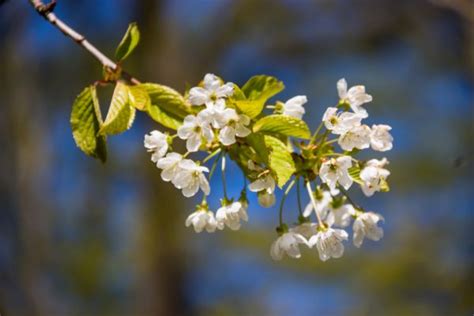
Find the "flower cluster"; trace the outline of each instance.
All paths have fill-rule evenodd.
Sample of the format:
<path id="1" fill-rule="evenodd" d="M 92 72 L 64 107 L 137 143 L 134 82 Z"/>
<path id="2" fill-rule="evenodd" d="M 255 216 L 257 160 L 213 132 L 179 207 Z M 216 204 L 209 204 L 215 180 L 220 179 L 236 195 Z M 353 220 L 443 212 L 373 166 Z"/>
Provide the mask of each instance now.
<path id="1" fill-rule="evenodd" d="M 278 238 L 271 244 L 270 256 L 277 261 L 285 255 L 299 259 L 301 245 L 317 249 L 321 261 L 341 257 L 344 252 L 344 242 L 349 239 L 348 227 L 352 226 L 352 239 L 355 246 L 360 248 L 365 238 L 376 241 L 382 238 L 383 230 L 378 224 L 384 219 L 381 215 L 366 211 L 349 197 L 348 190 L 356 183 L 368 198 L 378 192 L 385 192 L 389 189 L 387 179 L 390 173 L 386 168 L 388 162 L 386 158 L 363 161 L 355 158 L 359 151 L 370 148 L 375 151 L 384 152 L 392 149 L 391 127 L 383 124 L 369 126 L 362 122 L 368 118 L 368 111 L 361 106 L 372 101 L 372 96 L 366 93 L 364 85 L 348 88 L 344 78 L 337 82 L 339 102 L 325 111 L 320 125 L 312 135 L 303 119 L 307 97 L 301 94 L 286 101 L 267 104 L 268 100 L 283 89 L 283 84 L 274 77 L 266 76 L 255 76 L 241 87 L 233 83 L 227 82 L 212 74 L 207 74 L 201 83 L 185 93 L 186 103 L 183 107 L 187 114 L 182 116 L 174 134 L 164 133 L 155 130 L 145 136 L 144 146 L 151 155 L 151 159 L 161 171 L 163 181 L 170 182 L 187 197 L 192 197 L 202 190 L 204 198 L 185 222 L 186 227 L 192 226 L 197 233 L 204 231 L 211 232 L 224 229 L 237 230 L 248 220 L 248 206 L 247 191 L 256 193 L 261 206 L 270 207 L 276 203 L 275 189 L 285 188 L 279 209 Z M 242 170 L 244 181 L 243 188 L 238 199 L 227 196 L 225 177 L 227 156 Z M 220 161 L 224 194 L 216 213 L 211 210 L 207 200 L 211 190 L 208 179 L 212 177 Z M 283 208 L 286 197 L 296 185 L 298 192 L 298 223 L 288 226 L 283 220 Z M 187 152 L 182 154 L 173 151 L 173 142 L 177 138 L 185 141 Z M 302 181 L 308 194 L 309 204 L 302 210 L 300 198 L 300 185 Z M 189 155 L 199 151 L 207 152 L 208 156 L 200 161 L 189 159 Z M 271 109 L 272 113 L 265 114 L 264 108 Z M 213 161 L 209 168 L 204 165 L 209 161 Z M 337 145 L 342 151 L 337 152 Z"/>

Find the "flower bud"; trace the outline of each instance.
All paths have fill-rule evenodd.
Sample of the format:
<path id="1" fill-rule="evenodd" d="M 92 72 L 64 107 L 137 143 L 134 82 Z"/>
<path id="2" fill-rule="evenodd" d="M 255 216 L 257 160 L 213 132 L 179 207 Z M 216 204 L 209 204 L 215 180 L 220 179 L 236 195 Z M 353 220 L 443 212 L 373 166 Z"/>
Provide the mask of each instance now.
<path id="1" fill-rule="evenodd" d="M 275 203 L 275 196 L 272 192 L 271 194 L 265 190 L 258 193 L 258 200 L 259 204 L 263 207 L 268 208 L 274 205 Z"/>

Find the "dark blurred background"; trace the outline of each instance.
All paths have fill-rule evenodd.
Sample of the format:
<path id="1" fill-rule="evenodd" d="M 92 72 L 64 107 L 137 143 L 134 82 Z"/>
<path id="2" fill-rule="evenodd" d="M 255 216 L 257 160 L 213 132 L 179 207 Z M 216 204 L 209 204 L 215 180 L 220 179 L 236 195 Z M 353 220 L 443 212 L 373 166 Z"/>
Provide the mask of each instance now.
<path id="1" fill-rule="evenodd" d="M 348 245 L 344 258 L 321 263 L 314 249 L 304 251 L 302 260 L 271 261 L 268 248 L 276 235 L 277 209 L 261 209 L 251 198 L 250 222 L 239 231 L 197 235 L 183 223 L 196 201 L 187 201 L 171 185 L 163 183 L 143 146 L 143 134 L 158 127 L 150 119 L 140 114 L 132 130 L 109 140 L 110 160 L 104 165 L 82 154 L 74 145 L 68 121 L 72 102 L 85 85 L 101 77 L 101 66 L 88 54 L 37 15 L 25 0 L 8 0 L 0 8 L 0 315 L 347 315 L 471 315 L 474 311 L 473 173 L 474 117 L 474 2 L 470 0 L 313 0 L 212 1 L 208 0 L 110 0 L 58 1 L 56 13 L 111 57 L 129 22 L 136 20 L 142 32 L 142 41 L 124 67 L 143 81 L 161 82 L 183 91 L 186 83 L 195 84 L 209 71 L 242 85 L 252 75 L 264 73 L 276 76 L 287 84 L 280 100 L 299 94 L 308 94 L 306 118 L 314 131 L 324 110 L 337 102 L 336 81 L 344 76 L 350 84 L 364 84 L 375 99 L 369 106 L 369 123 L 385 123 L 393 126 L 394 149 L 386 154 L 373 153 L 374 158 L 389 157 L 392 192 L 367 199 L 354 189 L 355 198 L 369 209 L 384 214 L 386 235 L 379 243 L 366 242 L 360 250 Z M 231 192 L 237 194 L 242 180 L 238 171 L 230 169 Z M 290 223 L 295 215 L 296 201 L 291 195 L 285 213 Z M 219 181 L 213 183 L 212 205 L 215 210 L 221 190 Z"/>

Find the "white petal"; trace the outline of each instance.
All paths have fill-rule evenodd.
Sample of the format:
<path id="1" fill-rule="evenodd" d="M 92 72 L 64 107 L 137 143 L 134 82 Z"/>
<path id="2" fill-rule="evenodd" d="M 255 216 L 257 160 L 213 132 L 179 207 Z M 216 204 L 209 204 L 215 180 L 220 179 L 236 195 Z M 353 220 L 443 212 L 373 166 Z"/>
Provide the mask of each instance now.
<path id="1" fill-rule="evenodd" d="M 347 83 L 345 79 L 343 78 L 337 82 L 337 88 L 338 94 L 340 99 L 345 99 L 347 96 Z"/>
<path id="2" fill-rule="evenodd" d="M 199 87 L 193 87 L 189 92 L 189 100 L 192 105 L 202 105 L 209 101 L 209 93 L 206 89 Z"/>
<path id="3" fill-rule="evenodd" d="M 227 146 L 230 145 L 234 144 L 236 141 L 235 136 L 236 132 L 234 128 L 227 126 L 224 127 L 224 128 L 220 130 L 219 135 L 219 139 L 222 144 Z"/>
<path id="4" fill-rule="evenodd" d="M 198 151 L 199 147 L 200 147 L 202 142 L 201 139 L 201 135 L 196 133 L 194 133 L 187 139 L 186 146 L 187 150 L 190 152 L 194 152 Z"/>
<path id="5" fill-rule="evenodd" d="M 216 94 L 217 97 L 219 98 L 223 98 L 228 97 L 232 95 L 234 91 L 234 87 L 232 83 L 226 83 L 217 89 Z"/>
<path id="6" fill-rule="evenodd" d="M 209 183 L 206 177 L 202 174 L 200 174 L 199 177 L 199 185 L 201 189 L 204 193 L 205 195 L 209 195 L 210 193 L 210 188 Z"/>
<path id="7" fill-rule="evenodd" d="M 219 78 L 215 75 L 211 73 L 207 73 L 209 74 L 206 74 L 203 80 L 203 84 L 205 89 L 208 90 L 214 90 L 221 85 Z"/>

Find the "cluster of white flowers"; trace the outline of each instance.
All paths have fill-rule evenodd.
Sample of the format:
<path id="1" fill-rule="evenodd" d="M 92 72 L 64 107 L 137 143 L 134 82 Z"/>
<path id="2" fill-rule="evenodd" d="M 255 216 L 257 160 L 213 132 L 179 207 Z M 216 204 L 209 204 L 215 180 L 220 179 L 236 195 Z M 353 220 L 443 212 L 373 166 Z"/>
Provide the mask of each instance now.
<path id="1" fill-rule="evenodd" d="M 204 142 L 212 142 L 217 133 L 218 139 L 223 145 L 228 146 L 236 143 L 236 137 L 245 137 L 249 135 L 251 131 L 246 127 L 250 122 L 250 118 L 243 114 L 238 114 L 235 109 L 226 107 L 226 98 L 232 96 L 234 89 L 233 83 L 222 84 L 221 80 L 216 76 L 212 74 L 207 74 L 204 78 L 203 83 L 203 87 L 193 87 L 189 92 L 189 100 L 192 106 L 206 106 L 196 115 L 189 115 L 185 117 L 183 125 L 178 130 L 178 137 L 186 141 L 186 147 L 189 152 L 196 152 Z"/>
<path id="2" fill-rule="evenodd" d="M 197 209 L 195 212 L 188 216 L 185 223 L 186 227 L 193 226 L 196 232 L 199 233 L 205 228 L 207 232 L 213 232 L 217 229 L 221 230 L 225 228 L 225 226 L 232 230 L 238 230 L 241 226 L 241 220 L 248 221 L 247 207 L 248 203 L 244 200 L 233 202 L 226 201 L 217 211 L 216 214 L 209 210 L 207 204 L 198 205 Z"/>
<path id="3" fill-rule="evenodd" d="M 372 97 L 365 92 L 365 86 L 356 86 L 347 90 L 347 83 L 344 79 L 340 79 L 337 84 L 341 105 L 348 105 L 354 112 L 340 112 L 338 108 L 334 107 L 329 107 L 323 115 L 324 126 L 334 134 L 339 135 L 338 143 L 344 151 L 351 151 L 355 148 L 360 150 L 372 147 L 373 150 L 380 151 L 387 151 L 392 149 L 392 143 L 393 139 L 389 132 L 392 128 L 387 125 L 373 125 L 371 129 L 368 125 L 361 124 L 362 119 L 368 118 L 368 113 L 361 105 L 371 101 Z"/>
<path id="4" fill-rule="evenodd" d="M 311 201 L 306 207 L 302 214 L 304 219 L 297 225 L 289 229 L 285 225 L 277 240 L 272 244 L 270 253 L 273 259 L 278 260 L 282 258 L 284 253 L 293 258 L 300 258 L 299 245 L 304 245 L 310 248 L 316 246 L 321 260 L 325 261 L 331 258 L 340 258 L 344 252 L 343 241 L 348 240 L 348 234 L 344 228 L 349 227 L 353 218 L 353 243 L 357 248 L 362 245 L 364 237 L 377 242 L 383 237 L 383 229 L 377 225 L 379 221 L 383 221 L 383 217 L 375 213 L 362 211 L 358 206 L 348 203 L 345 196 L 338 196 L 342 190 L 347 190 L 351 187 L 355 180 L 350 173 L 354 158 L 349 154 L 334 154 L 329 158 L 323 160 L 319 168 L 315 173 L 319 174 L 323 186 L 327 186 L 328 192 L 319 187 L 314 192 L 308 188 Z M 362 119 L 368 118 L 368 112 L 360 105 L 372 101 L 372 97 L 366 93 L 364 86 L 356 86 L 347 90 L 347 83 L 344 78 L 337 82 L 337 87 L 340 99 L 339 106 L 352 109 L 353 112 L 341 111 L 336 107 L 329 107 L 324 114 L 322 120 L 326 129 L 339 137 L 337 141 L 343 150 L 350 152 L 355 148 L 359 150 L 371 147 L 374 151 L 387 151 L 391 149 L 393 139 L 390 133 L 391 127 L 387 125 L 375 125 L 371 127 L 361 124 Z M 366 162 L 360 172 L 359 182 L 363 193 L 367 196 L 371 196 L 376 192 L 382 190 L 390 173 L 385 167 L 388 163 L 387 158 L 381 160 L 373 159 Z M 318 223 L 313 223 L 308 221 L 313 212 L 317 215 Z"/>
<path id="5" fill-rule="evenodd" d="M 357 209 L 351 204 L 346 202 L 345 197 L 332 196 L 330 192 L 317 188 L 316 193 L 313 193 L 314 200 L 309 203 L 305 209 L 303 215 L 306 220 L 314 213 L 317 213 L 317 218 L 321 219 L 321 223 L 315 223 L 304 221 L 289 229 L 284 229 L 285 231 L 272 245 L 270 253 L 274 259 L 278 260 L 282 258 L 283 253 L 287 253 L 289 257 L 300 258 L 300 252 L 298 247 L 299 243 L 310 248 L 316 247 L 321 260 L 325 261 L 331 258 L 338 258 L 342 256 L 344 252 L 344 248 L 343 241 L 348 240 L 348 233 L 343 229 L 351 225 L 353 218 L 353 242 L 356 247 L 360 247 L 365 237 L 376 242 L 383 237 L 383 229 L 376 224 L 384 218 L 380 215 L 372 212 L 363 212 Z"/>
<path id="6" fill-rule="evenodd" d="M 300 151 L 292 149 L 286 156 L 296 160 L 288 166 L 296 165 L 291 175 L 293 179 L 286 189 L 280 208 L 280 224 L 277 229 L 279 236 L 271 246 L 271 257 L 276 260 L 282 259 L 285 254 L 296 259 L 301 256 L 300 245 L 316 248 L 322 261 L 341 257 L 344 252 L 344 242 L 350 238 L 346 228 L 352 225 L 354 246 L 360 247 L 365 238 L 376 241 L 383 237 L 383 229 L 376 225 L 383 220 L 381 215 L 366 211 L 352 202 L 347 192 L 355 182 L 366 196 L 388 189 L 387 178 L 391 173 L 385 168 L 388 163 L 387 159 L 372 159 L 366 162 L 355 159 L 354 155 L 360 150 L 369 148 L 383 152 L 391 149 L 393 139 L 390 133 L 391 127 L 387 125 L 364 125 L 361 121 L 368 118 L 368 112 L 361 106 L 373 100 L 362 85 L 348 89 L 346 80 L 342 79 L 337 82 L 339 101 L 336 107 L 329 107 L 324 113 L 321 125 L 308 143 L 293 143 Z M 264 207 L 272 207 L 276 202 L 275 192 L 277 184 L 282 187 L 279 176 L 272 165 L 262 157 L 249 141 L 252 128 L 259 116 L 242 110 L 234 98 L 236 92 L 240 99 L 243 93 L 234 83 L 224 83 L 219 77 L 207 73 L 200 85 L 190 89 L 187 96 L 190 110 L 175 135 L 169 135 L 155 130 L 145 136 L 144 146 L 151 155 L 151 159 L 161 171 L 163 181 L 170 182 L 187 197 L 195 196 L 200 189 L 203 193 L 203 200 L 185 222 L 186 227 L 192 226 L 197 233 L 204 231 L 211 232 L 224 229 L 237 230 L 248 220 L 248 210 L 247 190 L 257 194 L 259 204 Z M 299 210 L 298 224 L 288 227 L 282 220 L 283 201 L 295 183 L 303 179 L 311 202 L 303 210 Z M 237 161 L 246 179 L 250 179 L 250 185 L 245 183 L 238 201 L 227 197 L 225 178 L 225 159 L 226 155 Z M 283 102 L 278 101 L 275 106 L 266 106 L 274 109 L 273 114 L 285 118 L 302 121 L 308 99 L 302 94 Z M 222 161 L 222 172 L 224 195 L 216 212 L 210 210 L 206 197 L 211 191 L 206 172 L 211 178 L 218 162 Z M 172 150 L 173 141 L 176 137 L 186 141 L 187 152 L 182 155 Z M 201 150 L 210 153 L 202 162 L 189 159 L 187 155 Z M 336 153 L 333 144 L 337 142 L 344 152 Z M 204 163 L 216 156 L 209 170 Z M 240 152 L 252 155 L 242 160 Z M 311 188 L 311 182 L 317 183 L 316 191 Z M 323 126 L 327 129 L 321 136 L 319 132 Z M 287 136 L 283 135 L 278 141 L 287 141 Z M 335 139 L 327 139 L 330 134 L 337 135 Z M 310 221 L 314 214 L 317 221 Z M 261 137 L 268 137 L 260 132 Z M 230 154 L 233 148 L 234 156 Z"/>

